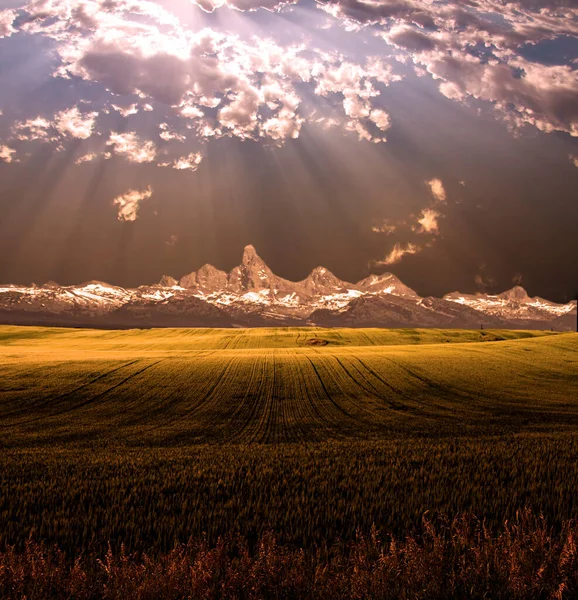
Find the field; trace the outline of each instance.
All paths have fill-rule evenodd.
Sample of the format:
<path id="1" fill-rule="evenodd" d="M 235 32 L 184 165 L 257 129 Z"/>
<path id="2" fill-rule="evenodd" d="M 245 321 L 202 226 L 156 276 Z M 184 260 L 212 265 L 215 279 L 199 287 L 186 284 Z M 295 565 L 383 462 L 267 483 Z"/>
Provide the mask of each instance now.
<path id="1" fill-rule="evenodd" d="M 10 448 L 38 446 L 65 447 L 75 444 L 142 446 L 197 446 L 201 444 L 264 444 L 326 442 L 332 440 L 389 440 L 406 436 L 464 436 L 573 429 L 578 422 L 578 386 L 577 337 L 573 335 L 541 335 L 524 332 L 406 330 L 310 330 L 304 329 L 100 331 L 26 328 L 1 329 L 0 375 L 3 383 L 0 410 L 3 446 Z"/>
<path id="2" fill-rule="evenodd" d="M 27 539 L 58 545 L 70 557 L 91 551 L 101 556 L 107 548 L 163 554 L 192 538 L 214 545 L 220 536 L 241 535 L 250 546 L 272 531 L 282 545 L 317 549 L 349 544 L 357 536 L 375 531 L 402 537 L 423 530 L 422 516 L 476 514 L 495 532 L 524 507 L 544 516 L 556 531 L 578 511 L 578 335 L 539 332 L 406 330 L 334 330 L 312 329 L 104 331 L 1 327 L 0 332 L 0 549 L 13 544 L 19 552 Z"/>

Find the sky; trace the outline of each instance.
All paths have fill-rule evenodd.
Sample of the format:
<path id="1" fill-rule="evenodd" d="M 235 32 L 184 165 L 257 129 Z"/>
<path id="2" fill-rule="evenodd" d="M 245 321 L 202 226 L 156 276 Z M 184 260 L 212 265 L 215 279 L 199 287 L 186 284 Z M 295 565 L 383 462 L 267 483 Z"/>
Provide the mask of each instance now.
<path id="1" fill-rule="evenodd" d="M 496 293 L 521 284 L 532 294 L 565 303 L 578 292 L 578 9 L 577 0 L 157 0 L 0 0 L 0 282 L 26 284 L 53 281 L 67 285 L 96 279 L 125 287 L 156 283 L 164 273 L 177 278 L 208 263 L 227 270 L 239 263 L 244 245 L 252 244 L 276 274 L 300 281 L 316 266 L 325 266 L 343 280 L 356 282 L 371 273 L 391 272 L 422 295 L 442 295 L 451 291 Z"/>

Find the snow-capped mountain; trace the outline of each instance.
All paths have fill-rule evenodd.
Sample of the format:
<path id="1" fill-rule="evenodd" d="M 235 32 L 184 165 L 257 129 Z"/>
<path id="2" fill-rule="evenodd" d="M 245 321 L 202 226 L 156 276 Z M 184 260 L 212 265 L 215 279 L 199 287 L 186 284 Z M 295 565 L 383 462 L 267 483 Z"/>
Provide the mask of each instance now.
<path id="1" fill-rule="evenodd" d="M 517 287 L 498 295 L 470 295 L 454 292 L 442 298 L 422 298 L 392 274 L 372 275 L 355 284 L 342 281 L 323 267 L 316 268 L 303 281 L 293 282 L 276 276 L 259 256 L 253 246 L 246 246 L 241 264 L 228 273 L 208 264 L 178 280 L 165 275 L 158 284 L 129 289 L 94 281 L 75 286 L 60 286 L 52 282 L 41 286 L 26 286 L 7 285 L 0 287 L 0 323 L 110 327 L 208 326 L 217 327 L 283 325 L 418 327 L 448 327 L 477 328 L 481 327 L 573 330 L 576 325 L 576 302 L 561 305 L 539 298 L 530 298 L 522 287 Z"/>

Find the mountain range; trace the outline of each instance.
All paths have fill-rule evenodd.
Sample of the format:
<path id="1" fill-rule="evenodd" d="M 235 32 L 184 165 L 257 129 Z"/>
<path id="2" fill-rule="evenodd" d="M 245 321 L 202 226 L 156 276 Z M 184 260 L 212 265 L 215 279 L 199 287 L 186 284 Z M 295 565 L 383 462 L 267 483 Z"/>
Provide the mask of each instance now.
<path id="1" fill-rule="evenodd" d="M 566 304 L 558 304 L 538 297 L 532 298 L 519 285 L 498 295 L 450 293 L 442 298 L 421 297 L 391 273 L 370 276 L 355 284 L 342 281 L 323 267 L 316 268 L 303 281 L 293 282 L 276 276 L 251 246 L 246 246 L 241 264 L 228 273 L 208 264 L 178 280 L 164 275 L 158 284 L 129 289 L 94 281 L 72 286 L 63 286 L 50 282 L 42 286 L 0 285 L 0 323 L 10 324 L 125 328 L 136 327 L 218 327 L 289 326 L 406 327 L 544 329 L 570 331 L 576 328 L 576 300 Z"/>

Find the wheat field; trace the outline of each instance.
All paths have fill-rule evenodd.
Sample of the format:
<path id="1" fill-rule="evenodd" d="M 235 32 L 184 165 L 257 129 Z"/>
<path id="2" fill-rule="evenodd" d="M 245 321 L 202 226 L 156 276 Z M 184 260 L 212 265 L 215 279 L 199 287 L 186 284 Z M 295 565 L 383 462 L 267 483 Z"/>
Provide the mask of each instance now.
<path id="1" fill-rule="evenodd" d="M 346 543 L 372 530 L 402 536 L 419 529 L 424 514 L 476 515 L 492 529 L 527 507 L 556 526 L 578 514 L 578 335 L 499 331 L 295 329 L 106 331 L 3 327 L 0 331 L 0 545 L 21 548 L 27 539 L 60 546 L 69 556 L 112 548 L 166 552 L 192 538 L 214 543 L 222 536 L 239 535 L 250 540 L 274 531 L 280 542 L 305 547 Z"/>

